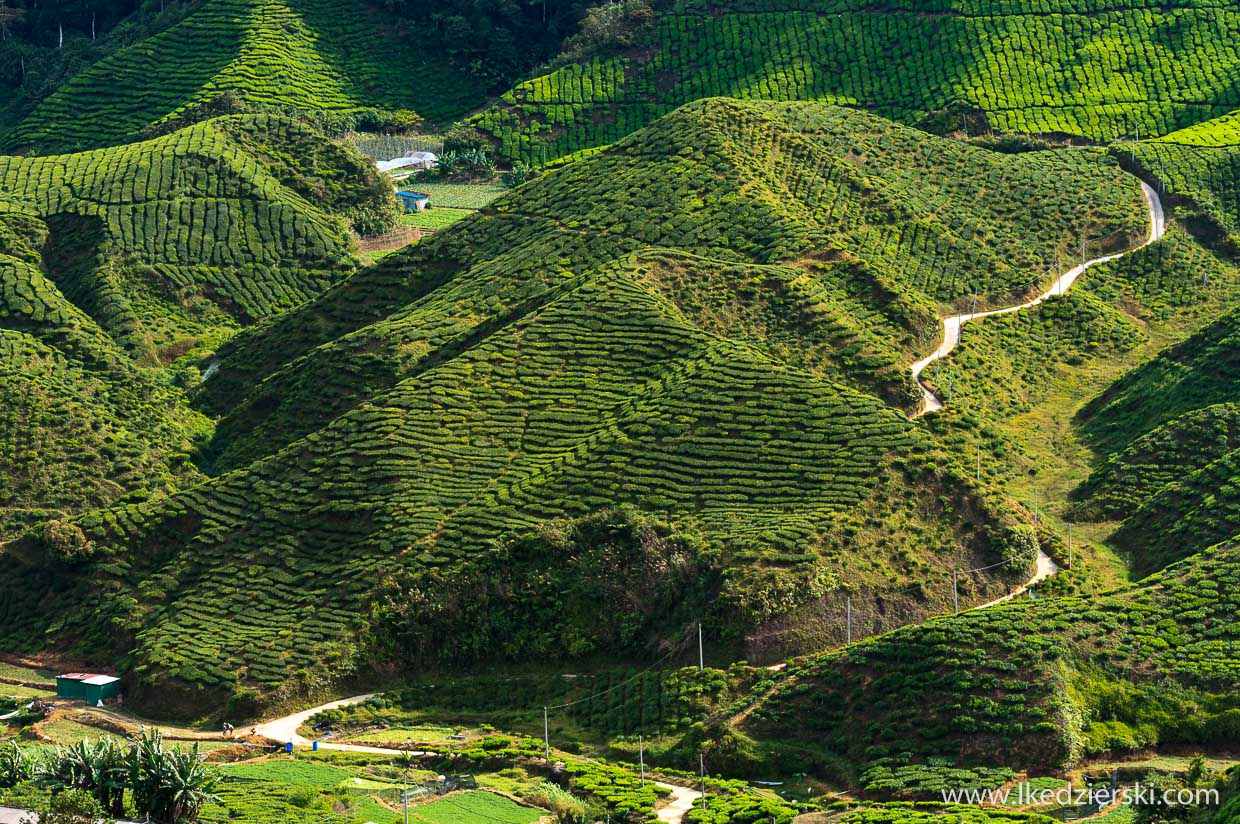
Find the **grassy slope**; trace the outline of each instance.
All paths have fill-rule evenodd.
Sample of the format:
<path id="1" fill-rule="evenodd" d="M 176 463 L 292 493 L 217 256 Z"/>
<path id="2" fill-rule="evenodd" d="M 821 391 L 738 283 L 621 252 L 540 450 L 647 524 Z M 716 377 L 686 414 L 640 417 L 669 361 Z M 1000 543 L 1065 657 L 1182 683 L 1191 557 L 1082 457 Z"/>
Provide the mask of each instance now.
<path id="1" fill-rule="evenodd" d="M 440 66 L 424 64 L 417 50 L 388 37 L 383 18 L 357 3 L 340 4 L 319 0 L 207 0 L 178 24 L 112 54 L 80 73 L 44 101 L 5 138 L 5 149 L 35 146 L 41 151 L 72 151 L 136 140 L 151 126 L 163 122 L 192 105 L 205 103 L 224 92 L 235 92 L 245 103 L 282 108 L 336 112 L 378 107 L 414 109 L 435 120 L 451 119 L 480 102 L 481 92 Z"/>
<path id="2" fill-rule="evenodd" d="M 864 618 L 872 632 L 947 608 L 951 568 L 1008 553 L 1002 514 L 941 469 L 906 416 L 856 387 L 872 389 L 872 362 L 896 377 L 932 324 L 936 303 L 962 294 L 961 278 L 924 278 L 923 272 L 961 272 L 981 258 L 992 274 L 983 291 L 1001 296 L 1020 286 L 1031 254 L 1051 255 L 1082 223 L 1121 242 L 1141 227 L 1137 186 L 1098 154 L 1002 156 L 923 137 L 862 113 L 814 106 L 710 101 L 694 105 L 596 158 L 564 168 L 238 341 L 207 387 L 223 411 L 239 387 L 268 375 L 258 393 L 232 401 L 247 417 L 270 397 L 278 427 L 254 414 L 250 436 L 240 413 L 223 421 L 222 455 L 237 468 L 193 490 L 76 519 L 93 542 L 94 557 L 57 601 L 65 635 L 95 650 L 130 651 L 137 689 L 164 684 L 157 696 L 185 711 L 248 685 L 294 693 L 360 665 L 387 640 L 384 596 L 446 591 L 475 575 L 489 581 L 524 544 L 508 545 L 497 535 L 559 535 L 564 515 L 586 517 L 623 503 L 660 513 L 697 569 L 666 602 L 706 600 L 738 641 L 765 655 L 819 644 L 840 634 L 833 604 L 816 604 L 814 596 L 838 595 L 845 568 L 862 612 L 867 598 L 882 598 Z M 25 564 L 3 596 L 8 644 L 42 645 L 49 611 L 28 608 L 50 583 L 38 541 L 9 547 Z M 537 551 L 524 579 L 500 581 L 497 595 L 530 587 L 531 626 L 540 622 L 549 552 Z M 556 635 L 527 637 L 501 620 L 487 649 L 540 650 Z M 638 650 L 681 618 L 671 611 L 619 640 L 621 650 Z M 450 623 L 437 649 L 471 654 L 474 622 Z M 965 601 L 1002 591 L 1002 582 L 981 575 L 966 581 Z M 637 592 L 645 571 L 671 562 L 653 543 L 648 564 L 623 568 Z M 604 626 L 561 641 L 589 653 L 607 636 Z M 929 178 L 938 163 L 976 171 L 964 178 Z M 781 620 L 801 609 L 824 609 L 815 622 Z M 414 597 L 414 620 L 433 615 Z M 658 202 L 658 220 L 641 204 Z"/>
<path id="3" fill-rule="evenodd" d="M 810 660 L 794 668 L 791 679 L 750 715 L 744 729 L 754 734 L 877 765 L 945 756 L 950 762 L 1047 768 L 1073 763 L 1085 753 L 1116 743 L 1111 737 L 1126 725 L 1148 725 L 1136 735 L 1157 741 L 1228 742 L 1234 724 L 1239 640 L 1233 618 L 1237 605 L 1240 546 L 1234 540 L 1175 565 L 1133 587 L 1100 596 L 1027 601 L 935 620 Z M 1191 720 L 1177 713 L 1177 701 L 1193 705 Z"/>
<path id="4" fill-rule="evenodd" d="M 505 155 L 538 163 L 615 140 L 689 100 L 715 95 L 751 98 L 808 99 L 860 105 L 902 122 L 917 123 L 925 114 L 957 103 L 982 111 L 996 130 L 1032 133 L 1063 132 L 1107 141 L 1129 133 L 1138 122 L 1144 135 L 1164 134 L 1240 107 L 1240 94 L 1232 78 L 1240 57 L 1234 35 L 1240 25 L 1236 8 L 1218 2 L 1171 7 L 1149 0 L 1122 6 L 1099 0 L 986 3 L 975 0 L 938 0 L 934 2 L 821 0 L 809 4 L 767 0 L 706 4 L 689 0 L 668 0 L 656 4 L 656 24 L 633 51 L 569 63 L 517 86 L 474 122 L 498 138 Z M 961 115 L 929 119 L 943 128 L 960 128 Z"/>
<path id="5" fill-rule="evenodd" d="M 1152 384 L 1124 389 L 1140 375 L 1155 375 L 1166 358 L 1159 352 L 1188 338 L 1240 304 L 1240 273 L 1233 263 L 1206 250 L 1176 223 L 1164 241 L 1112 263 L 1091 269 L 1068 296 L 1052 298 L 1043 308 L 966 326 L 961 347 L 930 372 L 931 382 L 952 397 L 947 410 L 933 417 L 929 425 L 967 468 L 975 469 L 980 446 L 983 477 L 1013 493 L 1030 511 L 1036 506 L 1057 538 L 1061 562 L 1067 560 L 1065 521 L 1077 521 L 1075 548 L 1083 568 L 1060 583 L 1106 587 L 1127 579 L 1126 569 L 1104 545 L 1116 524 L 1079 522 L 1122 514 L 1084 499 L 1103 486 L 1113 490 L 1104 495 L 1123 494 L 1123 487 L 1112 488 L 1119 480 L 1154 493 L 1156 470 L 1131 474 L 1116 471 L 1136 460 L 1124 450 L 1146 451 L 1140 440 L 1158 426 L 1203 405 L 1235 399 L 1224 381 L 1215 383 L 1216 372 L 1201 373 L 1200 379 L 1215 389 L 1210 398 Z M 1221 456 L 1215 444 L 1186 442 L 1187 454 L 1179 464 L 1167 455 L 1158 456 L 1166 478 L 1206 465 Z M 1221 536 L 1212 530 L 1196 548 L 1216 542 Z"/>
<path id="6" fill-rule="evenodd" d="M 32 158 L 0 157 L 0 186 L 28 209 L 44 217 L 50 229 L 45 262 L 58 288 L 142 362 L 169 361 L 187 348 L 185 342 L 283 310 L 314 295 L 349 272 L 354 264 L 346 223 L 338 215 L 387 199 L 378 180 L 357 158 L 323 144 L 307 130 L 288 121 L 262 116 L 219 119 L 133 146 L 69 155 Z"/>
<path id="7" fill-rule="evenodd" d="M 1240 455 L 1226 433 L 1226 426 L 1204 439 L 1196 438 L 1204 409 L 1226 411 L 1221 405 L 1238 399 L 1240 313 L 1234 311 L 1191 338 L 1125 376 L 1083 411 L 1083 425 L 1087 436 L 1104 445 L 1114 443 L 1119 433 L 1142 436 L 1131 449 L 1140 450 L 1152 441 L 1179 440 L 1185 432 L 1193 434 L 1194 453 L 1185 460 L 1172 463 L 1175 452 L 1161 451 L 1157 456 L 1166 485 L 1152 487 L 1114 537 L 1116 544 L 1133 554 L 1138 571 L 1149 572 L 1231 535 L 1240 505 Z M 1159 470 L 1149 473 L 1138 470 L 1147 484 Z M 1131 452 L 1118 455 L 1113 462 L 1129 461 Z"/>

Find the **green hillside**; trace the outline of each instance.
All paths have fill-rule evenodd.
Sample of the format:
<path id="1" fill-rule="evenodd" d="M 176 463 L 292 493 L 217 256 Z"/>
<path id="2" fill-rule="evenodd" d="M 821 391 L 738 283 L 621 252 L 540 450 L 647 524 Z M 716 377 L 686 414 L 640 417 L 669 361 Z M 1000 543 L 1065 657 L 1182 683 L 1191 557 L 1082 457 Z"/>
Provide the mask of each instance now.
<path id="1" fill-rule="evenodd" d="M 791 3 L 780 0 L 739 0 L 718 5 L 684 0 L 656 1 L 653 22 L 631 19 L 636 47 L 619 52 L 603 44 L 515 87 L 473 122 L 496 138 L 504 155 L 536 163 L 614 141 L 689 100 L 718 95 L 745 98 L 814 100 L 860 106 L 905 123 L 924 123 L 934 129 L 993 129 L 1005 132 L 1070 134 L 1107 142 L 1140 130 L 1143 137 L 1166 134 L 1240 108 L 1240 94 L 1232 79 L 1239 61 L 1240 12 L 1229 4 L 1209 2 L 1167 4 L 1148 0 L 1120 5 L 1102 0 L 1053 0 L 1049 2 L 938 0 L 932 2 L 837 0 Z"/>
<path id="2" fill-rule="evenodd" d="M 1088 438 L 1101 449 L 1115 451 L 1181 415 L 1209 406 L 1235 400 L 1240 373 L 1240 312 L 1232 311 L 1186 340 L 1124 376 L 1083 410 L 1081 423 Z"/>
<path id="3" fill-rule="evenodd" d="M 1003 155 L 926 135 L 853 110 L 815 105 L 705 101 L 690 105 L 606 152 L 541 178 L 491 204 L 482 217 L 462 222 L 298 311 L 237 339 L 222 351 L 220 370 L 207 386 L 204 409 L 225 414 L 213 450 L 217 469 L 238 467 L 316 428 L 375 391 L 436 362 L 440 347 L 459 347 L 541 301 L 571 278 L 643 249 L 675 249 L 681 256 L 646 257 L 639 265 L 672 301 L 710 328 L 773 348 L 774 353 L 911 410 L 920 400 L 905 366 L 933 347 L 939 307 L 978 295 L 981 307 L 1026 292 L 1088 236 L 1091 250 L 1125 246 L 1144 231 L 1144 209 L 1136 182 L 1096 152 L 1068 152 Z"/>
<path id="4" fill-rule="evenodd" d="M 4 137 L 4 148 L 11 150 L 34 145 L 42 152 L 79 150 L 134 141 L 157 127 L 174 124 L 198 110 L 226 113 L 229 105 L 350 115 L 373 109 L 410 109 L 435 121 L 450 120 L 481 102 L 481 92 L 474 82 L 442 62 L 431 61 L 416 44 L 389 36 L 392 22 L 379 11 L 358 3 L 334 3 L 327 0 L 206 0 L 173 26 L 115 52 L 82 71 L 37 106 L 28 117 Z M 235 103 L 220 103 L 220 95 L 231 94 Z"/>
<path id="5" fill-rule="evenodd" d="M 965 603 L 990 599 L 1024 575 L 1036 546 L 1005 504 L 954 473 L 903 410 L 912 400 L 903 365 L 934 344 L 937 308 L 976 289 L 982 302 L 1024 292 L 1039 265 L 1087 234 L 1103 248 L 1123 246 L 1144 232 L 1144 209 L 1136 182 L 1096 151 L 1005 155 L 925 136 L 864 113 L 819 105 L 711 101 L 695 103 L 592 158 L 545 175 L 442 233 L 339 284 L 304 306 L 253 327 L 222 349 L 198 400 L 222 416 L 207 454 L 224 474 L 190 490 L 75 517 L 84 546 L 68 579 L 38 529 L 7 547 L 16 565 L 0 597 L 5 645 L 30 650 L 46 643 L 48 609 L 31 609 L 53 582 L 61 644 L 126 656 L 136 697 L 182 712 L 232 696 L 294 694 L 392 656 L 440 664 L 491 658 L 520 660 L 556 649 L 575 655 L 641 655 L 704 611 L 736 654 L 769 659 L 841 640 L 840 600 L 853 595 L 858 631 L 877 632 L 950 609 L 952 569 L 1004 564 L 961 579 Z M 571 616 L 557 606 L 559 592 L 581 587 L 584 601 L 612 606 Z M 658 592 L 637 621 L 621 592 Z M 609 525 L 614 553 L 599 553 L 599 518 Z"/>
<path id="6" fill-rule="evenodd" d="M 169 361 L 185 351 L 192 340 L 278 312 L 308 299 L 347 274 L 356 265 L 345 216 L 361 222 L 393 211 L 383 185 L 361 159 L 323 142 L 302 125 L 260 115 L 216 120 L 139 144 L 78 154 L 29 158 L 0 156 L 0 188 L 46 222 L 48 233 L 44 255 L 56 287 L 141 362 Z"/>
<path id="7" fill-rule="evenodd" d="M 1237 606 L 1240 545 L 1233 540 L 1183 561 L 1136 585 L 1103 596 L 1027 601 L 935 620 L 805 661 L 744 723 L 745 732 L 818 753 L 888 770 L 912 763 L 931 774 L 938 758 L 952 764 L 1009 765 L 1018 768 L 1053 768 L 1077 762 L 1082 756 L 1176 743 L 1220 746 L 1235 740 L 1240 711 L 1234 686 L 1239 677 L 1240 641 L 1233 619 Z"/>
<path id="8" fill-rule="evenodd" d="M 66 299 L 42 272 L 40 250 L 48 232 L 45 224 L 31 214 L 0 208 L 0 391 L 5 399 L 0 421 L 0 537 L 11 537 L 18 524 L 30 519 L 21 510 L 79 511 L 112 503 L 123 495 L 178 486 L 200 480 L 188 460 L 192 440 L 207 428 L 169 387 L 139 372 L 93 320 Z"/>
<path id="9" fill-rule="evenodd" d="M 1116 520 L 1126 518 L 1151 501 L 1157 492 L 1183 478 L 1185 474 L 1197 470 L 1240 447 L 1240 405 L 1233 403 L 1218 403 L 1183 414 L 1156 428 L 1110 458 L 1092 474 L 1089 480 L 1078 492 L 1078 496 L 1088 502 L 1077 509 L 1078 516 Z"/>

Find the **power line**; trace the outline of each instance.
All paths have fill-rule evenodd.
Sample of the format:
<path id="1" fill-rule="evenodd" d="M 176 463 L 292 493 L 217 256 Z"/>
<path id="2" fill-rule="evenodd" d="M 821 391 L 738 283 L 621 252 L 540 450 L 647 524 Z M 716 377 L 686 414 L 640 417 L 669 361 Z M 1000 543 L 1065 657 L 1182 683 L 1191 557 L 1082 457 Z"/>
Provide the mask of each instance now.
<path id="1" fill-rule="evenodd" d="M 548 705 L 543 708 L 547 710 L 551 710 L 567 708 L 592 700 L 615 691 L 637 680 L 683 650 L 688 637 L 679 646 L 672 649 L 645 669 L 640 671 L 629 678 L 604 690 L 573 701 L 555 705 Z"/>

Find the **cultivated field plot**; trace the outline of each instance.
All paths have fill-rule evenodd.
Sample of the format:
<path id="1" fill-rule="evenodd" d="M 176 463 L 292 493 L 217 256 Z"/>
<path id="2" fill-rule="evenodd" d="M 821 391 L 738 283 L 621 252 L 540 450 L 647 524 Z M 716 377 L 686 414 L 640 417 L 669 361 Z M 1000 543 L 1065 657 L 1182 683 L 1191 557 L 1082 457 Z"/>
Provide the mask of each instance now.
<path id="1" fill-rule="evenodd" d="M 419 228 L 435 231 L 444 229 L 468 217 L 475 210 L 444 207 L 432 207 L 422 212 L 407 214 L 401 219 L 405 224 Z"/>
<path id="2" fill-rule="evenodd" d="M 522 806 L 502 796 L 482 791 L 471 791 L 447 797 L 425 804 L 421 804 L 411 809 L 410 818 L 428 824 L 478 824 L 481 820 L 498 824 L 531 824 L 545 814 L 544 811 Z"/>
<path id="3" fill-rule="evenodd" d="M 416 182 L 405 185 L 406 188 L 429 195 L 432 207 L 445 207 L 472 210 L 482 209 L 507 192 L 508 188 L 500 184 L 489 183 L 481 184 L 457 183 L 425 183 Z"/>

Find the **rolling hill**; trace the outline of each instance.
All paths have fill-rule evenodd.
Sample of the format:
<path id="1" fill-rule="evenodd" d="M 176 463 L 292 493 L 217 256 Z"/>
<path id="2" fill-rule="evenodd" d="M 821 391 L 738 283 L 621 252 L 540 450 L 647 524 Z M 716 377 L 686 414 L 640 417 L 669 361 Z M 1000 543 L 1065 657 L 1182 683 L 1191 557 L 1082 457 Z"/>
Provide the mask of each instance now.
<path id="1" fill-rule="evenodd" d="M 653 247 L 720 261 L 706 264 L 711 283 L 690 283 L 684 271 L 699 265 L 675 256 L 643 263 L 666 292 L 709 323 L 739 325 L 830 379 L 844 381 L 909 410 L 921 401 L 905 367 L 937 335 L 937 307 L 979 300 L 982 306 L 1023 293 L 1049 275 L 1057 257 L 1073 255 L 1081 237 L 1096 239 L 1092 248 L 1123 247 L 1143 231 L 1144 211 L 1136 182 L 1097 153 L 1079 152 L 1002 155 L 926 135 L 853 110 L 813 105 L 708 101 L 688 106 L 610 152 L 551 174 L 494 203 L 483 215 L 431 239 L 404 258 L 348 282 L 306 308 L 240 337 L 221 350 L 218 374 L 205 389 L 204 409 L 227 415 L 214 448 L 218 468 L 234 468 L 310 431 L 362 397 L 405 376 L 437 348 L 503 322 L 508 313 L 541 300 L 556 283 L 620 256 Z M 738 305 L 736 290 L 752 296 L 753 308 Z M 641 204 L 658 203 L 658 216 Z"/>
<path id="2" fill-rule="evenodd" d="M 979 0 L 881 0 L 818 0 L 806 4 L 779 0 L 741 0 L 722 4 L 666 0 L 653 3 L 654 19 L 633 18 L 635 46 L 623 51 L 603 47 L 574 56 L 515 87 L 473 122 L 495 138 L 505 156 L 536 164 L 613 141 L 688 101 L 709 96 L 821 101 L 862 107 L 892 119 L 932 129 L 1074 135 L 1105 142 L 1124 136 L 1160 136 L 1240 109 L 1240 93 L 1233 79 L 1240 54 L 1235 36 L 1240 18 L 1234 6 L 1212 2 L 1166 4 L 1149 0 L 1120 4 L 1099 0 L 983 2 Z"/>
<path id="3" fill-rule="evenodd" d="M 1009 563 L 962 579 L 965 601 L 989 598 L 1023 574 L 1037 545 L 1017 514 L 950 470 L 906 412 L 912 396 L 902 364 L 932 344 L 936 307 L 977 290 L 982 301 L 1024 291 L 1032 270 L 1085 233 L 1119 247 L 1144 231 L 1140 187 L 1101 152 L 1002 155 L 924 135 L 857 111 L 817 105 L 710 100 L 692 104 L 594 157 L 545 175 L 463 222 L 239 336 L 221 351 L 197 402 L 224 414 L 209 450 L 218 477 L 172 494 L 83 514 L 53 532 L 37 528 L 6 548 L 11 574 L 0 596 L 6 646 L 26 649 L 46 643 L 49 613 L 66 644 L 125 656 L 135 696 L 183 713 L 232 697 L 235 703 L 299 693 L 405 650 L 405 659 L 438 664 L 546 653 L 633 655 L 681 632 L 688 608 L 711 615 L 727 644 L 761 658 L 816 647 L 843 634 L 836 615 L 846 591 L 868 633 L 946 610 L 953 568 Z M 637 625 L 617 626 L 620 607 L 565 619 L 548 586 L 583 586 L 589 570 L 610 564 L 618 579 L 596 594 L 606 604 L 623 591 L 663 591 Z M 614 554 L 635 560 L 616 567 L 591 539 L 601 518 L 617 524 Z"/>
<path id="4" fill-rule="evenodd" d="M 32 519 L 109 504 L 127 493 L 187 483 L 199 478 L 189 461 L 192 437 L 204 435 L 208 424 L 189 410 L 178 393 L 139 372 L 109 336 L 83 311 L 69 302 L 41 271 L 41 248 L 48 232 L 46 225 L 31 213 L 0 207 L 0 389 L 6 399 L 0 420 L 0 535 L 10 535 Z"/>
<path id="5" fill-rule="evenodd" d="M 73 76 L 3 138 L 6 151 L 35 146 L 40 152 L 75 151 L 132 142 L 157 131 L 167 131 L 212 111 L 229 107 L 350 116 L 378 109 L 409 109 L 438 122 L 452 119 L 483 101 L 477 84 L 443 62 L 427 59 L 422 48 L 391 35 L 393 20 L 365 4 L 341 4 L 318 0 L 203 0 L 177 23 L 116 51 Z"/>
<path id="6" fill-rule="evenodd" d="M 347 218 L 358 221 L 395 214 L 386 189 L 362 159 L 324 142 L 303 125 L 262 115 L 219 119 L 139 144 L 70 155 L 38 157 L 0 157 L 0 187 L 7 197 L 42 219 L 48 231 L 41 253 L 58 290 L 93 319 L 138 361 L 149 364 L 168 362 L 186 351 L 194 340 L 245 324 L 305 301 L 347 275 L 357 263 Z"/>

